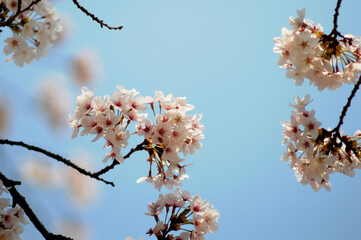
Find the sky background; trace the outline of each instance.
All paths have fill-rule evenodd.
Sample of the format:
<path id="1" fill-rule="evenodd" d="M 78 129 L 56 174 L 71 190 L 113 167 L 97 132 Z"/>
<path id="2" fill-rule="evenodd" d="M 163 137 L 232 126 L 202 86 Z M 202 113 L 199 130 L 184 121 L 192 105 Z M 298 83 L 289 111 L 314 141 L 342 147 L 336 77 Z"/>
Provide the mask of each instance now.
<path id="1" fill-rule="evenodd" d="M 54 3 L 58 11 L 71 19 L 71 31 L 65 41 L 50 52 L 49 56 L 22 68 L 17 67 L 13 62 L 6 63 L 4 54 L 0 54 L 0 94 L 9 106 L 9 124 L 4 138 L 18 140 L 47 149 L 68 158 L 82 151 L 93 157 L 93 170 L 104 167 L 102 160 L 106 152 L 101 141 L 92 144 L 90 136 L 71 139 L 71 129 L 56 131 L 49 125 L 39 107 L 36 88 L 42 80 L 50 76 L 61 75 L 65 78 L 64 83 L 70 94 L 70 99 L 63 99 L 72 103 L 69 114 L 74 111 L 76 94 L 80 93 L 80 86 L 73 83 L 69 67 L 73 55 L 85 47 L 93 49 L 98 54 L 102 67 L 102 73 L 90 87 L 98 97 L 113 93 L 117 85 L 122 84 L 128 89 L 135 88 L 144 96 L 153 94 L 155 90 L 161 90 L 166 94 L 171 93 L 175 96 L 186 96 L 188 102 L 196 107 L 192 113 L 203 113 L 202 123 L 206 126 L 203 148 L 198 154 L 187 156 L 187 163 L 196 163 L 188 168 L 189 180 L 184 181 L 182 189 L 190 191 L 192 195 L 198 194 L 220 210 L 219 232 L 205 235 L 207 240 L 233 239 L 275 239 L 280 240 L 297 239 L 359 239 L 361 234 L 361 175 L 358 171 L 353 178 L 343 175 L 331 175 L 332 192 L 328 192 L 323 189 L 316 193 L 308 186 L 303 186 L 297 182 L 289 164 L 280 160 L 285 148 L 282 144 L 282 128 L 279 121 L 289 121 L 292 109 L 288 105 L 296 95 L 310 94 L 314 100 L 308 107 L 316 110 L 316 116 L 324 128 L 336 126 L 341 112 L 353 87 L 345 86 L 335 91 L 318 91 L 306 81 L 301 87 L 295 86 L 292 80 L 285 78 L 285 69 L 280 69 L 277 64 L 278 55 L 272 52 L 273 38 L 281 35 L 281 27 L 288 27 L 289 16 L 296 16 L 296 10 L 306 8 L 306 18 L 322 24 L 326 33 L 331 31 L 336 1 L 324 0 L 302 0 L 288 1 L 196 0 L 80 1 L 87 9 L 112 26 L 124 25 L 120 32 L 103 29 L 75 7 L 71 1 L 59 0 Z M 103 177 L 116 183 L 114 188 L 94 180 L 90 183 L 96 186 L 96 196 L 89 204 L 82 206 L 70 203 L 63 189 L 44 189 L 25 183 L 19 189 L 47 227 L 55 231 L 54 224 L 60 217 L 84 223 L 88 227 L 89 239 L 123 239 L 128 236 L 148 238 L 145 232 L 154 225 L 154 219 L 143 214 L 147 211 L 147 203 L 156 201 L 158 193 L 150 184 L 144 183 L 137 184 L 135 180 L 147 174 L 146 153 L 140 151 Z M 15 179 L 21 179 L 18 170 L 28 156 L 34 156 L 53 164 L 54 160 L 27 151 L 18 147 L 0 146 L 0 169 Z M 361 8 L 361 1 L 344 0 L 340 9 L 339 30 L 342 34 L 350 33 L 361 37 L 361 16 L 357 10 Z M 361 94 L 357 93 L 341 129 L 351 135 L 360 128 Z M 42 239 L 32 225 L 27 224 L 22 239 Z M 0 36 L 1 43 L 10 35 L 5 30 Z M 141 142 L 136 136 L 130 143 L 129 148 Z"/>

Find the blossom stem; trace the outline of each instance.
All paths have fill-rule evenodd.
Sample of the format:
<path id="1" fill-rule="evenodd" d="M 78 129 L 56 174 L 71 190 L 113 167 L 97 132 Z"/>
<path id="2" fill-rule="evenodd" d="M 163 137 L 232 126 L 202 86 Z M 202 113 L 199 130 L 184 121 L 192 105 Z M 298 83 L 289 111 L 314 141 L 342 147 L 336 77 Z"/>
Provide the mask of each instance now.
<path id="1" fill-rule="evenodd" d="M 338 125 L 330 132 L 333 132 L 338 133 L 340 128 L 343 123 L 343 120 L 346 115 L 347 111 L 351 104 L 351 102 L 355 95 L 358 90 L 361 83 L 361 76 L 360 76 L 358 81 L 355 85 L 350 95 L 346 104 L 343 108 Z"/>
<path id="2" fill-rule="evenodd" d="M 14 186 L 17 185 L 22 184 L 18 181 L 15 181 L 7 178 L 1 171 L 0 174 L 0 179 L 3 183 L 5 187 L 9 188 L 8 190 L 13 199 L 13 202 L 16 203 L 22 208 L 29 219 L 46 240 L 73 240 L 70 238 L 66 237 L 62 235 L 56 235 L 48 231 L 32 210 L 26 200 L 25 197 L 20 194 Z"/>

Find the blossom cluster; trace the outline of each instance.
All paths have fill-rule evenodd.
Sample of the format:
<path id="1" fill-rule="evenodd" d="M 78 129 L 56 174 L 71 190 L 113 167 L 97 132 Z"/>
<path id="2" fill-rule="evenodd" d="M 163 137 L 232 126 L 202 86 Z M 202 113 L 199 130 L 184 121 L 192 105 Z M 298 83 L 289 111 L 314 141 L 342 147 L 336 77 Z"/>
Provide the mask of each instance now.
<path id="1" fill-rule="evenodd" d="M 310 84 L 314 84 L 320 91 L 326 88 L 333 90 L 342 86 L 343 83 L 349 84 L 354 83 L 361 71 L 361 38 L 348 34 L 342 37 L 342 39 L 337 39 L 334 33 L 327 35 L 323 33 L 323 29 L 320 24 L 315 25 L 312 20 L 305 19 L 305 9 L 297 11 L 298 17 L 290 17 L 289 23 L 292 27 L 292 29 L 283 28 L 281 37 L 274 38 L 275 45 L 273 49 L 274 52 L 280 54 L 278 61 L 279 67 L 287 69 L 286 77 L 293 79 L 296 85 L 300 85 L 304 82 L 304 78 L 310 79 Z"/>
<path id="2" fill-rule="evenodd" d="M 23 233 L 23 226 L 19 224 L 27 224 L 28 222 L 24 214 L 24 210 L 18 205 L 12 208 L 9 208 L 10 204 L 10 200 L 7 198 L 0 198 L 0 239 L 14 240 L 18 240 L 22 239 L 18 236 Z M 9 191 L 4 187 L 3 188 L 3 183 L 0 179 L 0 194 L 1 196 L 3 192 L 5 192 Z"/>
<path id="3" fill-rule="evenodd" d="M 219 210 L 214 209 L 207 200 L 201 200 L 200 196 L 198 195 L 191 197 L 190 192 L 177 189 L 173 193 L 165 194 L 167 195 L 160 194 L 157 202 L 148 204 L 148 211 L 145 215 L 153 216 L 157 223 L 154 228 L 148 229 L 150 230 L 146 233 L 150 235 L 169 237 L 165 239 L 186 240 L 190 239 L 193 240 L 205 240 L 204 235 L 208 233 L 213 233 L 219 229 L 218 220 L 220 215 Z M 165 221 L 160 221 L 159 216 L 165 209 L 166 215 Z M 178 231 L 182 230 L 178 237 L 170 233 L 173 231 Z M 187 230 L 185 229 L 186 225 L 193 225 L 193 229 Z"/>
<path id="4" fill-rule="evenodd" d="M 2 0 L 0 3 L 0 11 L 2 14 L 2 24 L 10 27 L 13 33 L 13 37 L 10 37 L 5 40 L 4 54 L 11 55 L 6 61 L 14 60 L 16 65 L 22 67 L 25 63 L 30 64 L 35 57 L 38 60 L 49 53 L 49 49 L 57 39 L 62 27 L 60 23 L 59 24 L 60 19 L 55 9 L 48 0 L 43 0 L 35 4 L 32 0 L 22 0 L 21 2 L 20 11 L 18 11 L 19 0 Z"/>
<path id="5" fill-rule="evenodd" d="M 127 147 L 129 138 L 131 134 L 127 127 L 132 123 L 135 123 L 135 133 L 140 136 L 144 137 L 144 144 L 143 149 L 149 153 L 148 161 L 150 165 L 150 168 L 148 176 L 140 178 L 138 182 L 146 181 L 152 183 L 155 188 L 159 190 L 164 186 L 169 189 L 181 186 L 181 180 L 189 178 L 185 173 L 185 166 L 179 164 L 186 160 L 179 157 L 179 153 L 183 153 L 184 155 L 197 153 L 197 150 L 202 147 L 200 140 L 204 138 L 203 132 L 204 127 L 200 122 L 202 115 L 188 115 L 187 112 L 193 109 L 193 105 L 188 104 L 185 97 L 174 97 L 170 94 L 166 96 L 160 91 L 155 91 L 155 96 L 136 96 L 140 93 L 134 89 L 128 90 L 120 85 L 112 96 L 94 97 L 92 91 L 85 87 L 82 88 L 82 93 L 77 96 L 77 108 L 74 114 L 70 116 L 69 122 L 73 130 L 73 137 L 76 137 L 81 129 L 81 136 L 90 134 L 95 135 L 94 142 L 100 138 L 104 138 L 106 142 L 104 147 L 112 149 L 106 155 L 104 162 L 111 158 L 123 164 L 124 158 L 120 150 Z M 155 118 L 155 122 L 148 118 L 148 113 L 143 113 L 148 107 L 149 104 Z M 154 164 L 158 172 L 153 177 L 152 170 Z M 155 109 L 160 109 L 158 114 Z"/>
<path id="6" fill-rule="evenodd" d="M 295 105 L 289 104 L 296 109 L 292 112 L 290 121 L 282 122 L 284 139 L 282 143 L 287 145 L 286 153 L 282 156 L 282 160 L 290 162 L 290 167 L 295 170 L 295 175 L 300 182 L 305 185 L 309 184 L 312 189 L 317 191 L 322 187 L 329 191 L 331 190 L 331 185 L 329 181 L 329 174 L 337 172 L 350 176 L 354 176 L 354 169 L 361 169 L 361 164 L 360 160 L 361 154 L 361 150 L 356 140 L 361 139 L 361 131 L 357 131 L 352 138 L 339 132 L 338 129 L 332 130 L 328 130 L 318 127 L 322 124 L 316 120 L 314 110 L 309 111 L 305 108 L 311 101 L 310 96 L 306 95 L 303 99 L 295 96 Z"/>

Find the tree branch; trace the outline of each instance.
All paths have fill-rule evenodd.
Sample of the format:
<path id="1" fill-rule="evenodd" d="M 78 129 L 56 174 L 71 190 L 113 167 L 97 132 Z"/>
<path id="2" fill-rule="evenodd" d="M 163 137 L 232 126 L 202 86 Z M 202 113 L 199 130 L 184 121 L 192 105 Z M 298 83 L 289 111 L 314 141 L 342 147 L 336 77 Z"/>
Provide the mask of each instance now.
<path id="1" fill-rule="evenodd" d="M 139 144 L 134 148 L 133 148 L 122 158 L 126 159 L 130 157 L 134 152 L 144 150 L 146 149 L 143 147 L 149 143 L 146 139 L 141 143 Z M 107 172 L 112 169 L 117 165 L 120 163 L 116 160 L 114 160 L 112 164 L 108 166 L 97 172 L 93 173 L 93 176 L 99 177 L 101 175 Z"/>
<path id="2" fill-rule="evenodd" d="M 98 171 L 93 173 L 82 168 L 70 161 L 70 160 L 66 159 L 59 155 L 35 146 L 29 145 L 21 141 L 13 141 L 5 139 L 0 139 L 0 144 L 15 146 L 20 146 L 28 149 L 29 150 L 41 153 L 58 161 L 63 163 L 68 166 L 71 167 L 76 170 L 80 173 L 82 174 L 103 182 L 110 185 L 115 186 L 113 182 L 108 181 L 100 177 L 100 175 L 107 173 L 108 171 L 112 169 L 117 165 L 120 163 L 116 160 L 114 160 L 112 164 Z M 130 157 L 134 152 L 143 150 L 147 149 L 145 147 L 149 142 L 149 141 L 145 139 L 142 143 L 138 144 L 136 147 L 131 149 L 123 158 L 126 159 Z"/>
<path id="3" fill-rule="evenodd" d="M 71 167 L 76 170 L 80 173 L 82 174 L 98 180 L 110 185 L 115 186 L 114 183 L 103 179 L 96 175 L 80 167 L 69 160 L 68 160 L 57 154 L 56 154 L 35 146 L 29 145 L 21 141 L 13 141 L 5 139 L 0 139 L 0 144 L 4 144 L 14 146 L 20 146 L 28 149 L 29 150 L 41 153 L 58 161 L 63 163 L 68 166 Z"/>
<path id="4" fill-rule="evenodd" d="M 334 36 L 336 39 L 337 35 L 343 37 L 338 31 L 337 29 L 338 27 L 337 21 L 338 22 L 339 11 L 341 4 L 342 0 L 338 0 L 337 3 L 335 10 L 333 23 L 334 25 L 334 26 L 330 34 L 329 35 L 329 36 L 334 35 Z"/>
<path id="5" fill-rule="evenodd" d="M 24 196 L 23 196 L 18 192 L 14 186 L 20 184 L 20 182 L 9 179 L 1 172 L 0 173 L 0 178 L 2 181 L 5 187 L 9 188 L 9 192 L 13 199 L 13 202 L 15 202 L 22 208 L 29 219 L 46 240 L 73 240 L 70 238 L 66 237 L 62 235 L 56 235 L 48 231 L 32 210 L 26 200 Z"/>
<path id="6" fill-rule="evenodd" d="M 340 119 L 338 125 L 330 132 L 339 132 L 339 130 L 342 124 L 343 124 L 343 120 L 346 115 L 347 111 L 351 104 L 351 102 L 355 95 L 358 90 L 361 83 L 361 76 L 360 76 L 358 81 L 355 85 L 349 97 L 348 96 L 348 100 L 342 111 L 341 116 L 340 114 Z"/>
<path id="7" fill-rule="evenodd" d="M 95 21 L 100 24 L 101 28 L 106 27 L 110 30 L 119 30 L 123 28 L 123 26 L 113 27 L 110 26 L 103 22 L 105 21 L 101 20 L 82 6 L 81 6 L 77 0 L 73 0 L 73 2 L 77 7 L 78 8 L 87 15 L 92 18 L 93 21 Z"/>

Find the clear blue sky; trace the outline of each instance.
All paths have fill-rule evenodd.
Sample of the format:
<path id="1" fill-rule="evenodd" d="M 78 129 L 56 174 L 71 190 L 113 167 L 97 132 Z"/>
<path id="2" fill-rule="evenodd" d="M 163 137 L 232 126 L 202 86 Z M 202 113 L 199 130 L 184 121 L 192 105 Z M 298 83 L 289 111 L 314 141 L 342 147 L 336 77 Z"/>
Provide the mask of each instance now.
<path id="1" fill-rule="evenodd" d="M 71 35 L 64 45 L 53 50 L 48 57 L 23 68 L 18 68 L 12 63 L 5 63 L 5 56 L 0 54 L 0 90 L 11 102 L 12 122 L 5 137 L 14 140 L 21 140 L 50 150 L 67 157 L 81 148 L 94 157 L 95 168 L 101 168 L 104 154 L 101 143 L 92 143 L 89 138 L 71 140 L 71 130 L 59 135 L 47 125 L 34 101 L 35 87 L 42 77 L 59 72 L 69 76 L 67 65 L 72 55 L 85 45 L 96 49 L 103 64 L 104 78 L 95 85 L 97 95 L 112 94 L 118 84 L 137 89 L 143 95 L 152 95 L 155 89 L 178 96 L 186 96 L 189 103 L 195 105 L 195 112 L 204 114 L 202 123 L 206 126 L 204 146 L 199 154 L 190 156 L 187 161 L 196 163 L 187 170 L 190 177 L 185 183 L 183 188 L 208 200 L 221 212 L 219 232 L 206 235 L 207 240 L 234 239 L 260 240 L 267 239 L 287 240 L 316 239 L 359 239 L 361 234 L 360 222 L 361 216 L 361 175 L 358 171 L 354 178 L 341 175 L 332 175 L 330 180 L 334 189 L 330 192 L 322 191 L 315 193 L 312 189 L 297 182 L 288 164 L 279 160 L 286 148 L 281 145 L 282 133 L 280 122 L 290 119 L 291 110 L 288 105 L 295 95 L 305 96 L 308 92 L 315 101 L 309 107 L 316 110 L 316 116 L 325 128 L 334 126 L 352 88 L 348 85 L 339 90 L 319 92 L 306 81 L 302 87 L 296 87 L 285 75 L 284 69 L 280 69 L 276 63 L 278 56 L 272 52 L 274 37 L 280 36 L 282 27 L 288 27 L 288 17 L 296 15 L 296 10 L 306 8 L 306 17 L 323 26 L 326 33 L 332 29 L 333 12 L 337 1 L 323 0 L 316 1 L 308 0 L 287 1 L 195 0 L 171 1 L 167 0 L 111 1 L 80 1 L 84 6 L 111 25 L 124 25 L 123 31 L 112 31 L 102 29 L 76 8 L 71 1 L 59 0 L 55 5 L 59 12 L 68 14 L 75 24 Z M 158 194 L 148 183 L 137 184 L 136 180 L 146 174 L 145 153 L 138 153 L 104 177 L 116 183 L 114 188 L 95 182 L 99 188 L 99 197 L 89 206 L 77 209 L 67 206 L 61 192 L 43 191 L 33 187 L 21 188 L 44 222 L 49 225 L 59 215 L 74 215 L 91 226 L 93 239 L 123 239 L 127 236 L 147 238 L 145 233 L 153 224 L 153 219 L 144 215 L 147 203 L 156 200 Z M 351 33 L 360 37 L 361 1 L 344 0 L 340 11 L 339 29 L 343 34 Z M 349 134 L 360 128 L 361 98 L 360 92 L 355 98 L 342 129 Z M 2 147 L 2 161 L 7 163 L 5 167 L 15 178 L 17 163 L 27 152 L 19 148 Z M 22 237 L 26 239 L 42 239 L 29 223 Z M 67 85 L 72 92 L 73 102 L 80 89 L 68 81 Z M 8 33 L 4 32 L 0 36 L 1 43 Z"/>

